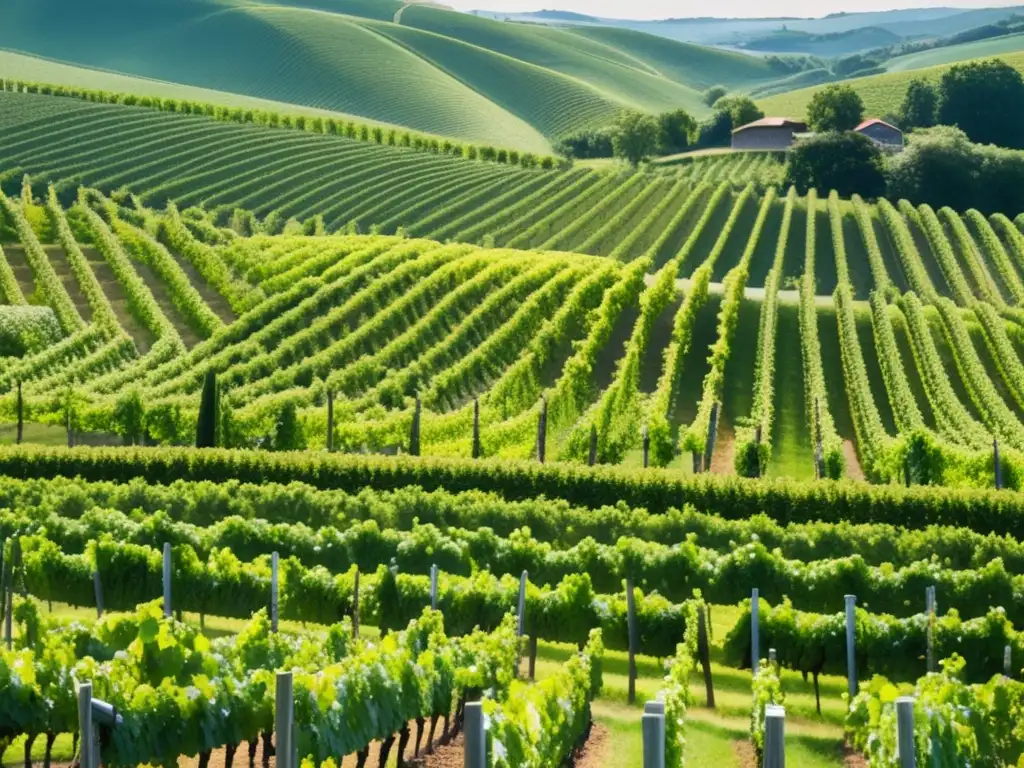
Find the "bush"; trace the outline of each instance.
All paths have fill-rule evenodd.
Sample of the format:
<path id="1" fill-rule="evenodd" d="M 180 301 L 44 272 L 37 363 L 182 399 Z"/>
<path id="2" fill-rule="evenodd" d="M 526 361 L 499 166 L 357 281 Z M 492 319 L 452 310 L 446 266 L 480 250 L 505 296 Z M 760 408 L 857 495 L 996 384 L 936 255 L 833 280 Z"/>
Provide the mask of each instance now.
<path id="1" fill-rule="evenodd" d="M 801 194 L 806 194 L 811 188 L 835 190 L 845 198 L 856 194 L 873 198 L 883 195 L 886 190 L 883 160 L 879 149 L 869 138 L 854 132 L 825 133 L 797 143 L 789 153 L 788 159 L 786 183 L 795 185 Z"/>
<path id="2" fill-rule="evenodd" d="M 0 357 L 19 357 L 36 352 L 58 342 L 62 336 L 59 322 L 52 308 L 40 306 L 20 305 L 16 306 L 0 306 Z"/>

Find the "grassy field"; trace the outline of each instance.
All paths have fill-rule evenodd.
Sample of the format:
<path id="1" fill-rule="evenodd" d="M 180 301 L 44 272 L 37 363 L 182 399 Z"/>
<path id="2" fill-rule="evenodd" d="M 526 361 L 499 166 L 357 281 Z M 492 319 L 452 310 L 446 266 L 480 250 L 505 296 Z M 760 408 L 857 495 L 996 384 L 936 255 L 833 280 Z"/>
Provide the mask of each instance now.
<path id="1" fill-rule="evenodd" d="M 435 135 L 538 152 L 547 151 L 551 140 L 569 131 L 606 124 L 624 107 L 655 111 L 683 107 L 700 116 L 709 111 L 699 92 L 714 81 L 739 89 L 773 80 L 779 75 L 758 59 L 624 30 L 592 35 L 538 25 L 511 24 L 416 4 L 396 13 L 403 5 L 389 2 L 293 2 L 270 4 L 240 0 L 230 3 L 196 0 L 185 5 L 138 7 L 135 0 L 108 0 L 84 12 L 56 0 L 13 0 L 0 33 L 0 46 L 14 52 L 0 54 L 0 76 L 137 92 L 198 97 L 208 90 L 230 93 L 237 103 L 284 102 L 312 110 L 355 115 L 380 123 L 398 125 Z"/>
<path id="2" fill-rule="evenodd" d="M 851 85 L 858 93 L 864 102 L 865 114 L 869 116 L 884 116 L 898 113 L 910 82 L 914 79 L 923 79 L 932 83 L 938 83 L 944 73 L 952 63 L 933 66 L 925 65 L 921 68 L 904 68 L 899 70 L 841 82 Z M 800 118 L 805 115 L 807 106 L 814 94 L 827 86 L 816 86 L 787 92 L 759 100 L 758 104 L 767 114 Z M 997 56 L 1019 71 L 1024 71 L 1024 54 L 1019 47 L 1014 52 Z M 939 54 L 939 49 L 931 53 Z"/>
<path id="3" fill-rule="evenodd" d="M 1024 34 L 1013 34 L 979 41 L 944 47 L 909 54 L 888 60 L 884 66 L 891 72 L 915 70 L 940 65 L 949 64 L 974 59 L 1003 56 L 1024 51 Z"/>

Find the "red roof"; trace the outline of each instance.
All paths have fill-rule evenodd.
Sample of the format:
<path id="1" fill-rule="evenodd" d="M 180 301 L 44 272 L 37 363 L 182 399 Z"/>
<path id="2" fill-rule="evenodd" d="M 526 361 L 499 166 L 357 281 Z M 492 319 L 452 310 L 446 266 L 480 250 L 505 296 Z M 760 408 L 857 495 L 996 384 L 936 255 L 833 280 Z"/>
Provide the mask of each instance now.
<path id="1" fill-rule="evenodd" d="M 733 133 L 750 128 L 763 127 L 784 127 L 791 126 L 796 130 L 801 131 L 806 130 L 806 123 L 788 118 L 782 117 L 765 117 L 734 129 Z"/>
<path id="2" fill-rule="evenodd" d="M 880 119 L 873 118 L 865 120 L 854 129 L 856 131 L 860 131 L 870 126 L 878 124 L 898 131 L 899 129 Z"/>

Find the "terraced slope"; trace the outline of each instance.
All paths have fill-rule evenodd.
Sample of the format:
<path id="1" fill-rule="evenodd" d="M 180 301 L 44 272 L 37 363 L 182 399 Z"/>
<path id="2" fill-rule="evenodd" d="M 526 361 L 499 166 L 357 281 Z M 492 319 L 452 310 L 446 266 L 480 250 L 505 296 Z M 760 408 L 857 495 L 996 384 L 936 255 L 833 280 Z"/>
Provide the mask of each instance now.
<path id="1" fill-rule="evenodd" d="M 576 172 L 532 179 L 534 199 L 507 206 L 491 194 L 491 211 L 508 208 L 510 223 L 465 228 L 454 218 L 438 239 L 385 235 L 237 235 L 198 210 L 157 212 L 121 195 L 121 204 L 84 189 L 68 208 L 51 193 L 28 204 L 29 193 L 0 199 L 4 257 L 22 294 L 55 308 L 66 340 L 10 366 L 0 376 L 0 389 L 20 380 L 34 419 L 65 424 L 67 386 L 76 391 L 78 428 L 139 438 L 126 397 L 144 411 L 149 441 L 190 442 L 205 371 L 215 370 L 230 402 L 236 444 L 257 445 L 273 435 L 284 408 L 297 408 L 299 446 L 322 446 L 327 438 L 326 393 L 334 393 L 333 445 L 346 450 L 417 450 L 434 455 L 468 455 L 472 449 L 474 398 L 480 402 L 480 450 L 487 455 L 528 459 L 537 452 L 537 421 L 545 410 L 547 457 L 586 462 L 593 428 L 601 463 L 643 464 L 641 427 L 650 429 L 649 462 L 694 472 L 901 479 L 909 460 L 936 483 L 990 485 L 992 435 L 1001 442 L 1007 482 L 1016 485 L 1024 449 L 1020 295 L 1001 288 L 1024 281 L 1021 239 L 1001 221 L 903 205 L 874 210 L 863 204 L 736 185 L 710 171 L 697 178 L 621 176 Z M 920 290 L 900 292 L 891 273 L 894 262 Z M 429 223 L 433 215 L 410 191 L 402 203 Z M 465 232 L 487 232 L 485 248 L 459 242 Z M 419 449 L 408 443 L 419 396 Z M 643 214 L 648 182 L 663 200 Z M 619 234 L 608 231 L 609 211 L 623 213 Z M 259 230 L 259 223 L 234 214 L 231 223 Z M 613 259 L 570 252 L 588 245 Z M 13 394 L 0 398 L 0 413 L 11 413 Z M 785 274 L 799 277 L 798 291 L 785 287 Z M 923 454 L 909 451 L 922 440 L 931 447 Z"/>
<path id="2" fill-rule="evenodd" d="M 708 110 L 698 95 L 711 79 L 739 87 L 771 80 L 774 73 L 758 60 L 636 33 L 602 40 L 570 30 L 499 22 L 429 6 L 393 3 L 364 0 L 267 3 L 250 0 L 186 0 L 180 3 L 150 3 L 139 0 L 101 0 L 88 6 L 70 6 L 63 0 L 12 0 L 6 5 L 0 43 L 0 78 L 29 76 L 43 81 L 193 98 L 199 88 L 234 94 L 235 102 L 248 105 L 254 100 L 286 102 L 308 109 L 340 113 L 456 139 L 543 153 L 563 133 L 608 122 L 623 107 L 657 112 L 683 106 L 699 116 Z M 139 77 L 156 83 L 134 85 Z"/>

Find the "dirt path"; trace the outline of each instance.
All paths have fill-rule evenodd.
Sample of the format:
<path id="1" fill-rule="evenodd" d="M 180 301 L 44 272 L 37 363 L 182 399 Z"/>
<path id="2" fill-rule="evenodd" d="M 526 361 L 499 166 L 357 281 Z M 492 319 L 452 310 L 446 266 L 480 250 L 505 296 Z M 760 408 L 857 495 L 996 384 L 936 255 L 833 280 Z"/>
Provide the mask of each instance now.
<path id="1" fill-rule="evenodd" d="M 26 259 L 23 246 L 17 245 L 4 245 L 4 252 L 9 264 L 26 299 L 30 300 L 35 292 L 35 285 L 34 274 Z"/>
<path id="2" fill-rule="evenodd" d="M 54 270 L 63 283 L 78 312 L 87 323 L 92 321 L 92 309 L 77 279 L 71 270 L 65 251 L 60 246 L 43 246 Z"/>
<path id="3" fill-rule="evenodd" d="M 735 433 L 731 424 L 720 423 L 717 432 L 711 466 L 711 472 L 717 474 L 730 475 L 735 473 L 734 464 L 735 458 Z"/>
<path id="4" fill-rule="evenodd" d="M 187 348 L 190 349 L 201 340 L 199 336 L 188 323 L 174 303 L 167 285 L 156 273 L 151 267 L 146 264 L 136 261 L 133 266 L 149 288 L 157 304 L 178 333 Z"/>
<path id="5" fill-rule="evenodd" d="M 221 295 L 209 284 L 192 264 L 168 247 L 168 251 L 184 272 L 193 286 L 206 303 L 225 324 L 229 324 L 235 321 L 237 317 L 226 298 Z"/>
<path id="6" fill-rule="evenodd" d="M 749 739 L 737 739 L 732 742 L 733 751 L 737 759 L 737 765 L 741 768 L 757 768 L 756 752 L 753 745 Z"/>
<path id="7" fill-rule="evenodd" d="M 401 18 L 403 13 L 412 3 L 406 3 L 399 8 L 396 12 L 394 16 L 393 23 L 397 25 L 401 25 Z"/>
<path id="8" fill-rule="evenodd" d="M 609 755 L 610 745 L 609 735 L 606 726 L 594 722 L 588 740 L 577 753 L 573 764 L 578 768 L 602 768 L 613 764 L 614 755 Z M 464 768 L 464 759 L 463 740 L 461 735 L 450 744 L 439 748 L 433 754 L 413 763 L 418 768 Z"/>
<path id="9" fill-rule="evenodd" d="M 132 338 L 140 355 L 144 354 L 149 351 L 155 341 L 153 334 L 136 320 L 129 311 L 127 297 L 113 271 L 96 249 L 92 248 L 82 248 L 83 252 L 113 309 L 123 330 Z"/>
<path id="10" fill-rule="evenodd" d="M 846 466 L 846 476 L 851 479 L 856 480 L 865 480 L 865 475 L 859 461 L 854 444 L 851 440 L 843 440 L 843 448 Z"/>

